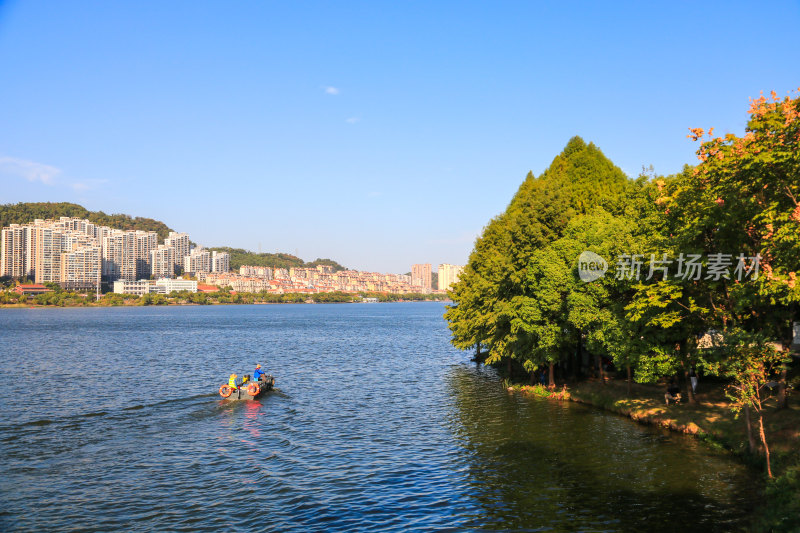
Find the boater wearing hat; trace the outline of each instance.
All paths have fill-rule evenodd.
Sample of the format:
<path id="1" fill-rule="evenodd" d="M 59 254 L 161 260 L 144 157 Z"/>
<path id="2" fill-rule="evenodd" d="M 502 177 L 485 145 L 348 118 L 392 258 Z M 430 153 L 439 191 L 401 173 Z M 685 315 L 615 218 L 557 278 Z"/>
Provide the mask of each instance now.
<path id="1" fill-rule="evenodd" d="M 238 388 L 236 384 L 236 382 L 237 374 L 234 373 L 230 375 L 228 385 L 234 390 Z"/>
<path id="2" fill-rule="evenodd" d="M 259 381 L 261 381 L 261 377 L 266 374 L 265 373 L 265 372 L 261 370 L 261 365 L 257 363 L 255 370 L 253 374 L 254 380 Z"/>

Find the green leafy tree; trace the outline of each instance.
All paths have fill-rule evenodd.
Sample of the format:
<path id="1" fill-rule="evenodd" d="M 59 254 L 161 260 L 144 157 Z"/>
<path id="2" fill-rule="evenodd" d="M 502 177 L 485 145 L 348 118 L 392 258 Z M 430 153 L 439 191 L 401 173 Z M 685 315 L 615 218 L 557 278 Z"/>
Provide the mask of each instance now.
<path id="1" fill-rule="evenodd" d="M 741 137 L 731 134 L 713 138 L 713 127 L 697 152 L 700 164 L 690 172 L 684 172 L 672 187 L 665 187 L 664 196 L 659 201 L 665 208 L 665 214 L 672 219 L 676 243 L 690 252 L 707 254 L 727 254 L 732 264 L 730 275 L 717 278 L 703 277 L 695 286 L 698 301 L 709 308 L 705 326 L 721 331 L 740 330 L 782 341 L 785 351 L 791 342 L 792 326 L 800 308 L 800 294 L 796 282 L 800 259 L 800 96 L 779 98 L 773 92 L 771 98 L 761 97 L 751 102 L 750 115 L 745 135 Z M 781 405 L 786 406 L 786 376 L 788 369 L 784 365 L 781 378 Z M 694 128 L 690 137 L 698 141 L 706 136 L 704 129 Z M 750 276 L 741 274 L 752 268 Z"/>
<path id="2" fill-rule="evenodd" d="M 624 207 L 623 196 L 628 185 L 626 176 L 592 144 L 575 136 L 539 178 L 529 173 L 504 213 L 491 221 L 478 240 L 459 281 L 450 291 L 454 303 L 446 313 L 455 346 L 464 349 L 487 347 L 487 364 L 498 364 L 505 360 L 510 373 L 513 362 L 529 371 L 534 365 L 555 363 L 570 343 L 563 321 L 563 299 L 574 281 L 573 266 L 565 257 L 564 244 L 547 249 L 561 238 L 570 220 L 583 215 L 599 206 L 615 214 Z"/>
<path id="3" fill-rule="evenodd" d="M 771 386 L 775 384 L 781 368 L 787 363 L 788 355 L 768 343 L 764 336 L 737 329 L 727 332 L 724 345 L 725 357 L 706 362 L 707 369 L 730 380 L 725 393 L 732 402 L 731 407 L 735 414 L 745 410 L 748 436 L 752 435 L 750 412 L 754 412 L 758 423 L 758 432 L 764 452 L 766 469 L 769 478 L 773 477 L 771 466 L 770 453 L 764 423 L 765 402 L 771 395 Z"/>
<path id="4" fill-rule="evenodd" d="M 500 309 L 501 292 L 509 284 L 503 282 L 511 269 L 507 255 L 510 239 L 505 216 L 502 215 L 490 221 L 477 241 L 458 282 L 452 285 L 448 293 L 455 304 L 448 306 L 445 315 L 452 333 L 452 342 L 454 346 L 464 350 L 476 348 L 477 358 L 481 358 L 481 347 L 485 346 L 490 349 L 488 363 L 500 362 L 504 353 L 494 342 L 496 316 Z"/>

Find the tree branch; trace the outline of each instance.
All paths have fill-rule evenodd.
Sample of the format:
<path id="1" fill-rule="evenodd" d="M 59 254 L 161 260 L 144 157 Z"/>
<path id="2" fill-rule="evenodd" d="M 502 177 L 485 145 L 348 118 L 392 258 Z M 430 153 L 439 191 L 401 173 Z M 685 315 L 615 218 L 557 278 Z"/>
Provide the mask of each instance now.
<path id="1" fill-rule="evenodd" d="M 800 205 L 800 204 L 793 193 L 788 185 L 785 186 L 787 196 L 794 202 L 796 206 Z"/>

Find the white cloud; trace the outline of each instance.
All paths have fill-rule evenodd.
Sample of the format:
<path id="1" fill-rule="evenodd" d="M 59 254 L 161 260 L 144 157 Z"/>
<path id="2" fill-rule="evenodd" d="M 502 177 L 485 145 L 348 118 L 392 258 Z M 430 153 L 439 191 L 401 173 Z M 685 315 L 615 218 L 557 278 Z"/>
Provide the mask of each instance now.
<path id="1" fill-rule="evenodd" d="M 356 117 L 350 117 L 346 119 L 345 122 L 349 124 L 354 124 L 360 121 L 360 118 Z"/>
<path id="2" fill-rule="evenodd" d="M 338 95 L 340 91 L 338 88 L 331 86 L 325 86 L 324 89 L 325 94 L 332 95 Z"/>
<path id="3" fill-rule="evenodd" d="M 8 174 L 18 176 L 32 182 L 38 181 L 47 185 L 53 185 L 56 176 L 60 174 L 61 170 L 52 166 L 22 159 L 4 156 L 0 156 L 0 173 Z"/>
<path id="4" fill-rule="evenodd" d="M 98 186 L 108 182 L 108 179 L 90 179 L 79 182 L 75 182 L 70 185 L 73 190 L 78 191 L 85 191 L 97 188 Z"/>

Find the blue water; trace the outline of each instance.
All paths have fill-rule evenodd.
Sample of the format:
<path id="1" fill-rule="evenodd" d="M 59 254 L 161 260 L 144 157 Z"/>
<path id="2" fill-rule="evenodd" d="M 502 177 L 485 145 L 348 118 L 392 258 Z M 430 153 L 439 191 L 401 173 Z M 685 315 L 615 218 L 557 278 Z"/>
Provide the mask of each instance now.
<path id="1" fill-rule="evenodd" d="M 692 439 L 656 431 L 585 406 L 530 400 L 505 393 L 493 371 L 468 362 L 468 355 L 451 348 L 440 303 L 220 306 L 0 310 L 0 367 L 7 384 L 0 393 L 0 528 L 4 531 L 217 531 L 222 529 L 270 531 L 500 529 L 535 531 L 727 531 L 745 528 L 752 505 L 753 478 L 740 464 L 704 448 Z M 231 372 L 251 373 L 257 361 L 276 377 L 277 390 L 257 401 L 223 402 L 216 391 Z"/>

